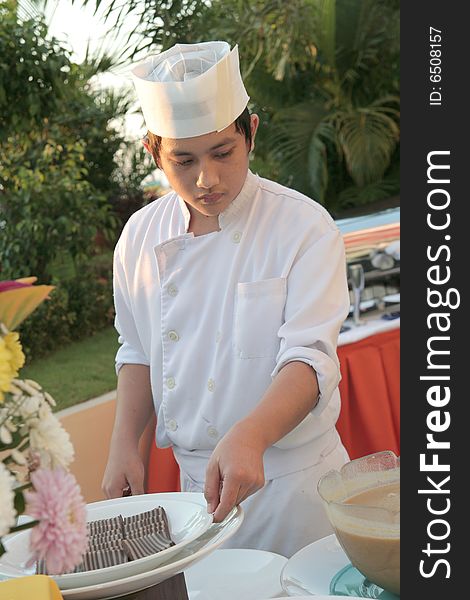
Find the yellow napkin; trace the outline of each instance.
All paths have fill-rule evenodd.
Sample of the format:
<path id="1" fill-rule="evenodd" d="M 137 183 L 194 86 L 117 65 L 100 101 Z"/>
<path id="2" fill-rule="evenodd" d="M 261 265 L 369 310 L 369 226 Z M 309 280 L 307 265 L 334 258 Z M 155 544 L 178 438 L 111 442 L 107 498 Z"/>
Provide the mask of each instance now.
<path id="1" fill-rule="evenodd" d="M 10 580 L 0 583 L 0 600 L 62 600 L 62 596 L 57 585 L 54 580 L 47 576 L 43 575 L 34 575 Z"/>

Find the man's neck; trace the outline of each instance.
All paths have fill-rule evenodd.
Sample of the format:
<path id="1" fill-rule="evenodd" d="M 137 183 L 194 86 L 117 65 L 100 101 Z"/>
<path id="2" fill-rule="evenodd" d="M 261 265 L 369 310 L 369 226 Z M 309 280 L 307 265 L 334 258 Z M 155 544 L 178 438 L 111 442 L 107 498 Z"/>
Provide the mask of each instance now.
<path id="1" fill-rule="evenodd" d="M 188 230 L 188 232 L 192 232 L 196 237 L 220 230 L 218 216 L 205 216 L 191 208 L 190 209 L 190 213 L 191 215 Z"/>

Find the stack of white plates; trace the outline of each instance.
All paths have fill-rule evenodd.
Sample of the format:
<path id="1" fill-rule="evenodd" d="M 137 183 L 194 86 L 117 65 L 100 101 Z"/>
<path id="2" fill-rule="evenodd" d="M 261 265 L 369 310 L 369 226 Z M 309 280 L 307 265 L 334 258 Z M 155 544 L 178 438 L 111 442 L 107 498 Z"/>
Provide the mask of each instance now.
<path id="1" fill-rule="evenodd" d="M 281 585 L 285 594 L 277 598 L 297 597 L 297 600 L 301 600 L 313 597 L 317 600 L 325 600 L 329 598 L 339 598 L 339 596 L 330 594 L 330 585 L 333 578 L 345 567 L 350 564 L 349 560 L 340 545 L 335 535 L 332 534 L 304 547 L 290 558 L 281 572 Z M 355 596 L 352 591 L 341 598 L 352 600 L 360 600 L 361 596 Z"/>
<path id="2" fill-rule="evenodd" d="M 219 549 L 203 560 L 185 570 L 185 577 L 190 600 L 260 600 L 260 598 L 278 598 L 283 592 L 280 582 L 280 574 L 287 562 L 287 558 L 271 552 L 251 549 Z"/>
<path id="3" fill-rule="evenodd" d="M 330 582 L 335 575 L 350 562 L 334 534 L 332 534 L 306 546 L 291 557 L 281 573 L 281 584 L 284 591 L 288 596 L 329 595 Z"/>
<path id="4" fill-rule="evenodd" d="M 87 519 L 91 521 L 108 518 L 119 515 L 128 516 L 144 512 L 162 505 L 167 513 L 171 535 L 175 545 L 158 553 L 123 564 L 87 572 L 53 576 L 66 600 L 92 600 L 112 598 L 139 591 L 155 585 L 183 571 L 213 551 L 226 541 L 238 530 L 243 520 L 243 510 L 237 506 L 222 524 L 212 524 L 212 516 L 207 513 L 203 494 L 193 493 L 161 493 L 107 500 L 87 505 Z M 10 536 L 5 541 L 6 552 L 0 559 L 0 578 L 20 577 L 34 573 L 34 568 L 28 567 L 30 530 L 26 530 Z"/>

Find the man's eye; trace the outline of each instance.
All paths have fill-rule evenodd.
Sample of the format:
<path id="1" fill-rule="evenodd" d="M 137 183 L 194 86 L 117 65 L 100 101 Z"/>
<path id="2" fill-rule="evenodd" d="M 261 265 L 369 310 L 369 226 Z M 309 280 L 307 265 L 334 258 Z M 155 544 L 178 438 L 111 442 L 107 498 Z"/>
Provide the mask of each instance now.
<path id="1" fill-rule="evenodd" d="M 231 155 L 233 151 L 233 149 L 230 150 L 226 152 L 216 154 L 216 158 L 222 158 L 222 159 L 227 157 Z"/>
<path id="2" fill-rule="evenodd" d="M 187 159 L 189 160 L 181 161 L 174 161 L 176 165 L 181 166 L 186 166 L 192 163 L 192 159 Z"/>

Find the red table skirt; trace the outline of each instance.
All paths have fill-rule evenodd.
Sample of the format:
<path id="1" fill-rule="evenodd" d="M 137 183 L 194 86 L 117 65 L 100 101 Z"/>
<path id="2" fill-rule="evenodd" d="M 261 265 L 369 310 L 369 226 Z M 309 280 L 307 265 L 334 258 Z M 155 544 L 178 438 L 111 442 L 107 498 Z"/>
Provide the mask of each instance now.
<path id="1" fill-rule="evenodd" d="M 337 423 L 337 428 L 351 459 L 382 450 L 393 450 L 396 454 L 400 454 L 400 330 L 398 329 L 369 337 L 357 342 L 339 347 L 338 352 L 341 368 L 342 379 L 340 385 L 342 404 L 341 414 Z M 171 449 L 156 449 L 154 442 L 151 447 L 148 464 L 147 492 L 180 491 L 179 470 Z"/>
<path id="2" fill-rule="evenodd" d="M 366 338 L 358 342 L 339 347 L 338 352 L 341 368 L 342 379 L 339 386 L 342 400 L 342 407 L 337 427 L 343 442 L 351 458 L 356 458 L 382 450 L 393 450 L 396 454 L 400 454 L 400 328 Z"/>

